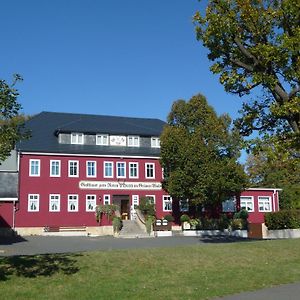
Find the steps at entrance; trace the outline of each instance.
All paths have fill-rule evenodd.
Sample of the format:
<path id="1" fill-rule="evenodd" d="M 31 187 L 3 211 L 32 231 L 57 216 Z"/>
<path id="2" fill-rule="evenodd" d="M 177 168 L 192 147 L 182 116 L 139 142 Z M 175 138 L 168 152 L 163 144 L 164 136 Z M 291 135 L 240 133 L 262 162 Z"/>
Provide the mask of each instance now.
<path id="1" fill-rule="evenodd" d="M 143 230 L 143 229 L 139 227 L 135 220 L 123 220 L 123 226 L 121 231 L 120 232 L 119 237 L 122 238 L 148 238 L 149 236 L 146 231 L 146 229 Z"/>

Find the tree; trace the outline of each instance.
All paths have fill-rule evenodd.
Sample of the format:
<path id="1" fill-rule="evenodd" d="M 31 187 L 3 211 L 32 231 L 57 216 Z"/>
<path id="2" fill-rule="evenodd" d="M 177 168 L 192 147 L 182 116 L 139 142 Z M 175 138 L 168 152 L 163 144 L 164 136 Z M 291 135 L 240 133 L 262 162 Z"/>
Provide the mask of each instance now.
<path id="1" fill-rule="evenodd" d="M 18 112 L 22 109 L 20 103 L 18 103 L 17 98 L 19 95 L 18 91 L 14 87 L 17 82 L 23 80 L 19 75 L 14 75 L 14 79 L 12 84 L 10 85 L 4 80 L 0 80 L 0 163 L 7 158 L 10 154 L 11 150 L 13 150 L 17 141 L 28 136 L 28 133 L 22 131 L 22 124 L 25 117 L 20 116 Z"/>
<path id="2" fill-rule="evenodd" d="M 174 101 L 172 109 L 168 117 L 168 124 L 165 126 L 161 136 L 161 164 L 164 170 L 164 179 L 163 186 L 169 193 L 173 197 L 179 199 L 181 198 L 188 199 L 193 203 L 198 205 L 211 205 L 218 204 L 228 197 L 244 189 L 246 185 L 246 177 L 242 167 L 237 161 L 239 155 L 240 145 L 240 139 L 236 132 L 230 131 L 231 119 L 226 115 L 218 117 L 212 107 L 208 105 L 205 97 L 201 95 L 196 95 L 187 102 L 183 100 Z"/>
<path id="3" fill-rule="evenodd" d="M 273 1 L 259 0 L 210 0 L 204 17 L 198 12 L 194 15 L 197 37 L 209 51 L 208 58 L 215 63 L 211 67 L 212 72 L 220 75 L 220 81 L 224 86 L 226 91 L 241 96 L 247 95 L 251 92 L 257 99 L 243 103 L 242 116 L 235 123 L 244 135 L 249 135 L 255 130 L 261 133 L 272 135 L 278 139 L 286 141 L 286 146 L 295 149 L 300 149 L 300 20 L 300 2 L 292 0 L 277 0 Z"/>
<path id="4" fill-rule="evenodd" d="M 280 207 L 285 209 L 290 208 L 300 208 L 300 159 L 293 157 L 287 153 L 280 152 L 276 153 L 276 147 L 267 143 L 260 145 L 259 151 L 255 151 L 248 156 L 246 164 L 246 170 L 249 176 L 251 184 L 255 187 L 258 185 L 264 187 L 282 188 L 282 191 L 280 195 Z"/>

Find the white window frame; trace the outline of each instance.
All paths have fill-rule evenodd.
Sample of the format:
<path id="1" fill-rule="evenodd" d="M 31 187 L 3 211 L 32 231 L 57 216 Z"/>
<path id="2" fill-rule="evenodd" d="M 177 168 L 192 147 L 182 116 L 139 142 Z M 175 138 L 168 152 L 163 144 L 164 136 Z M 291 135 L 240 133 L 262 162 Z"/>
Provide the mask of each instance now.
<path id="1" fill-rule="evenodd" d="M 111 196 L 108 194 L 104 194 L 103 197 L 103 204 L 106 205 L 110 205 L 111 201 Z"/>
<path id="2" fill-rule="evenodd" d="M 154 148 L 160 148 L 160 138 L 158 137 L 151 137 L 151 147 Z"/>
<path id="3" fill-rule="evenodd" d="M 84 135 L 85 134 L 81 133 L 72 132 L 71 135 L 71 144 L 82 144 L 80 145 L 84 144 Z"/>
<path id="4" fill-rule="evenodd" d="M 243 208 L 242 202 L 245 202 L 245 206 L 244 208 L 249 212 L 253 212 L 255 211 L 254 202 L 254 197 L 252 196 L 240 196 L 240 209 L 244 209 Z M 248 208 L 247 208 L 250 203 L 252 207 L 253 208 L 249 210 Z"/>
<path id="5" fill-rule="evenodd" d="M 137 162 L 129 162 L 129 178 L 139 178 L 139 163 Z M 131 174 L 132 166 L 135 166 L 136 172 L 136 176 L 132 176 Z"/>
<path id="6" fill-rule="evenodd" d="M 145 163 L 145 178 L 150 179 L 154 179 L 155 177 L 155 163 Z M 152 170 L 153 176 L 147 176 L 148 174 L 147 175 L 148 171 L 147 173 L 148 169 L 148 165 L 149 167 L 152 166 Z"/>
<path id="7" fill-rule="evenodd" d="M 189 199 L 180 199 L 179 202 L 179 208 L 180 212 L 189 212 Z M 185 202 L 185 206 L 183 206 L 183 204 L 181 203 Z"/>
<path id="8" fill-rule="evenodd" d="M 30 159 L 29 164 L 29 176 L 34 177 L 38 177 L 40 176 L 41 164 L 40 159 Z M 32 164 L 37 163 L 37 165 L 32 166 L 34 165 Z M 31 171 L 35 170 L 34 171 L 34 172 Z M 32 168 L 33 167 L 33 170 Z"/>
<path id="9" fill-rule="evenodd" d="M 259 212 L 272 212 L 272 200 L 271 196 L 258 196 L 258 208 Z M 269 206 L 269 209 L 266 209 L 266 204 L 270 205 Z M 262 207 L 263 205 L 263 209 L 261 209 L 261 205 Z M 261 204 L 262 202 L 262 205 Z"/>
<path id="10" fill-rule="evenodd" d="M 50 160 L 50 177 L 60 177 L 61 175 L 61 161 L 59 160 Z M 51 171 L 53 171 L 52 166 L 53 163 L 58 163 L 58 174 L 55 174 Z M 56 165 L 55 168 L 56 170 Z"/>
<path id="11" fill-rule="evenodd" d="M 96 195 L 94 194 L 87 194 L 86 197 L 86 212 L 95 212 L 96 208 Z M 91 202 L 93 207 L 91 210 L 89 207 Z"/>
<path id="12" fill-rule="evenodd" d="M 49 197 L 49 212 L 60 212 L 60 194 L 50 194 Z M 57 210 L 53 209 L 52 210 L 52 206 L 53 202 L 57 202 Z"/>
<path id="13" fill-rule="evenodd" d="M 139 195 L 132 195 L 132 206 L 135 210 L 136 206 L 140 205 L 139 204 Z"/>
<path id="14" fill-rule="evenodd" d="M 107 134 L 97 134 L 96 137 L 96 145 L 101 145 L 108 146 L 109 144 L 109 135 Z M 106 139 L 106 143 L 105 141 Z"/>
<path id="15" fill-rule="evenodd" d="M 79 161 L 77 160 L 69 160 L 68 163 L 68 177 L 79 177 Z M 77 167 L 76 166 L 77 174 L 75 175 L 71 174 L 71 165 L 72 163 L 76 163 Z"/>
<path id="16" fill-rule="evenodd" d="M 153 203 L 151 203 L 155 205 L 156 203 L 156 196 L 154 195 L 147 195 L 145 196 L 153 199 Z"/>
<path id="17" fill-rule="evenodd" d="M 103 177 L 106 178 L 113 178 L 114 176 L 114 163 L 111 161 L 104 161 L 103 164 Z M 107 176 L 106 173 L 106 164 L 109 164 L 111 167 L 111 176 Z"/>
<path id="18" fill-rule="evenodd" d="M 79 211 L 78 196 L 77 194 L 69 194 L 68 197 L 68 212 L 77 212 Z M 73 210 L 71 210 L 72 201 L 73 202 L 74 202 L 73 204 L 75 205 L 75 209 Z"/>
<path id="19" fill-rule="evenodd" d="M 40 195 L 38 194 L 28 194 L 28 212 L 39 212 L 39 205 Z M 32 209 L 31 207 L 34 202 L 35 204 L 36 209 Z"/>
<path id="20" fill-rule="evenodd" d="M 131 135 L 127 137 L 127 146 L 130 147 L 140 147 L 140 137 L 135 135 Z"/>
<path id="21" fill-rule="evenodd" d="M 95 161 L 86 161 L 86 177 L 91 178 L 96 178 L 97 176 L 97 162 Z M 93 173 L 94 173 L 93 175 L 89 175 L 89 170 L 91 166 L 89 166 L 89 163 L 92 163 L 93 167 Z"/>
<path id="22" fill-rule="evenodd" d="M 120 161 L 118 162 L 116 162 L 116 172 L 117 178 L 126 178 L 126 162 L 122 161 L 122 162 Z M 125 165 L 124 166 L 122 169 L 124 169 L 124 175 L 119 175 L 119 164 Z"/>
<path id="23" fill-rule="evenodd" d="M 168 195 L 163 195 L 162 200 L 163 208 L 163 212 L 172 212 L 172 197 Z M 170 203 L 171 207 L 170 209 L 166 209 L 166 204 L 167 202 Z"/>

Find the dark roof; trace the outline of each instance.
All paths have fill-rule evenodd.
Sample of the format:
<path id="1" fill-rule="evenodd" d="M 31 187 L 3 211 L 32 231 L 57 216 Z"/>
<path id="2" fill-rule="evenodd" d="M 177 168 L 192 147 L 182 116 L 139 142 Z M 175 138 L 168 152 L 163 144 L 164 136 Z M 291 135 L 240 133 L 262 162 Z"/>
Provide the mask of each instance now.
<path id="1" fill-rule="evenodd" d="M 17 172 L 13 173 L 7 172 L 0 172 L 0 183 L 1 181 L 0 188 L 0 198 L 17 198 L 18 196 L 18 174 Z"/>
<path id="2" fill-rule="evenodd" d="M 156 148 L 130 147 L 118 147 L 90 145 L 59 144 L 57 136 L 59 132 L 65 133 L 76 132 L 87 134 L 91 134 L 102 133 L 114 135 L 137 135 L 145 137 L 156 136 L 160 136 L 165 124 L 162 120 L 157 119 L 108 116 L 80 114 L 47 112 L 42 112 L 25 123 L 25 128 L 30 130 L 31 134 L 31 138 L 20 142 L 17 146 L 18 150 L 26 152 L 48 152 L 59 153 L 82 154 L 113 155 L 153 156 L 159 156 L 160 150 Z"/>

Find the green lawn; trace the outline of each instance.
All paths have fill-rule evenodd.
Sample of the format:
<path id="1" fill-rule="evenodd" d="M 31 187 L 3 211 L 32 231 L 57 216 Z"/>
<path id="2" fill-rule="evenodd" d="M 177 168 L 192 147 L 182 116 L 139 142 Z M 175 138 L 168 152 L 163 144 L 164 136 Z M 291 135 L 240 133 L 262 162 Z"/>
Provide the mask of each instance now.
<path id="1" fill-rule="evenodd" d="M 67 255 L 49 255 L 6 257 L 0 258 L 0 299 L 123 299 L 207 299 L 219 296 L 291 282 L 300 281 L 300 239 L 290 240 L 264 241 L 219 244 L 153 249 L 126 250 L 93 252 Z"/>

